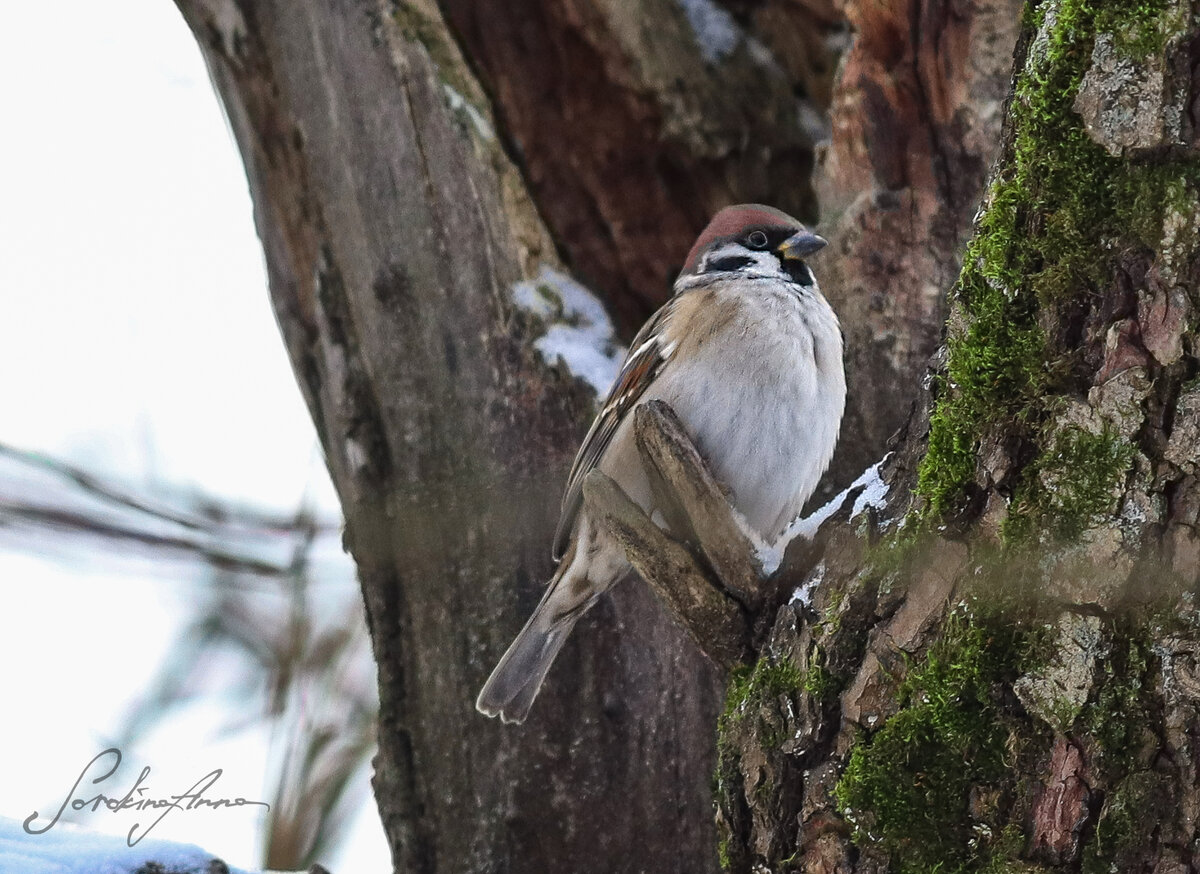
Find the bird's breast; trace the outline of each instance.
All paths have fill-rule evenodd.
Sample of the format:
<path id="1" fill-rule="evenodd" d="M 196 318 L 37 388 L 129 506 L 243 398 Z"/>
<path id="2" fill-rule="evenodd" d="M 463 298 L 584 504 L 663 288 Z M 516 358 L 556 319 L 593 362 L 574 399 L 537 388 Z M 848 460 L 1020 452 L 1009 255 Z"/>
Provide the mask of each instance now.
<path id="1" fill-rule="evenodd" d="M 840 333 L 835 316 L 820 295 L 801 297 L 783 287 L 779 291 L 754 288 L 748 292 L 731 289 L 725 302 L 726 316 L 708 335 L 693 337 L 695 345 L 678 367 L 666 367 L 648 396 L 659 397 L 674 408 L 720 482 L 730 489 L 732 503 L 764 538 L 772 539 L 798 514 L 830 461 L 841 419 L 845 396 Z"/>

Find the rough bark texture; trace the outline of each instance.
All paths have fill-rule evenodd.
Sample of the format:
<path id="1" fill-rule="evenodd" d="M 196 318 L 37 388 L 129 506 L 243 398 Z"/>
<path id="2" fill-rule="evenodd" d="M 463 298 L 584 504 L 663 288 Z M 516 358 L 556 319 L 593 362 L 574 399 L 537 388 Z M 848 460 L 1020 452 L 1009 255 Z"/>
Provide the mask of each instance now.
<path id="1" fill-rule="evenodd" d="M 684 3 L 673 0 L 570 2 L 552 0 L 441 0 L 441 5 L 497 107 L 504 132 L 524 168 L 531 191 L 575 273 L 606 297 L 627 339 L 666 298 L 692 241 L 718 208 L 738 201 L 763 201 L 809 219 L 816 215 L 810 182 L 813 144 L 826 136 L 825 109 L 846 26 L 830 0 L 778 0 L 730 4 L 728 9 L 706 0 Z"/>
<path id="2" fill-rule="evenodd" d="M 346 542 L 357 561 L 379 674 L 381 706 L 375 790 L 398 872 L 549 871 L 598 859 L 603 870 L 701 872 L 716 868 L 710 798 L 714 715 L 719 706 L 715 674 L 641 586 L 626 585 L 577 629 L 526 725 L 518 731 L 476 715 L 471 704 L 486 674 L 535 603 L 551 568 L 549 550 L 561 484 L 594 398 L 590 389 L 542 363 L 531 345 L 545 326 L 514 305 L 512 285 L 556 264 L 553 248 L 516 171 L 494 137 L 496 122 L 432 5 L 419 3 L 178 0 L 198 38 L 244 155 L 280 327 L 321 438 L 346 516 Z"/>
<path id="3" fill-rule="evenodd" d="M 1123 3 L 1046 0 L 1025 12 L 1001 154 L 951 301 L 948 339 L 926 392 L 882 469 L 890 490 L 882 508 L 827 530 L 822 554 L 798 550 L 782 571 L 813 595 L 782 608 L 757 663 L 734 679 L 721 723 L 719 785 L 723 857 L 731 871 L 881 872 L 982 871 L 1187 872 L 1199 868 L 1200 629 L 1194 602 L 1200 581 L 1198 443 L 1196 314 L 1200 305 L 1200 16 L 1188 2 Z"/>
<path id="4" fill-rule="evenodd" d="M 672 614 L 678 616 L 702 652 L 717 665 L 729 668 L 744 662 L 749 655 L 748 630 L 737 602 L 725 596 L 708 576 L 699 560 L 683 545 L 667 536 L 616 483 L 600 471 L 591 471 L 584 481 L 584 497 L 595 516 L 625 551 L 630 562 Z"/>
<path id="5" fill-rule="evenodd" d="M 997 144 L 1021 0 L 776 0 L 717 4 L 655 0 L 651 3 L 445 0 L 441 4 L 491 97 L 535 199 L 571 267 L 607 300 L 626 339 L 663 300 L 692 240 L 717 208 L 738 201 L 766 201 L 819 225 L 833 245 L 817 259 L 821 283 L 846 327 L 849 404 L 838 455 L 815 501 L 827 498 L 880 456 L 886 441 L 905 419 L 927 360 L 938 345 L 945 319 L 944 294 L 958 272 L 962 250 Z M 822 155 L 810 184 L 814 144 Z M 833 72 L 849 39 L 839 74 Z"/>
<path id="6" fill-rule="evenodd" d="M 805 180 L 822 124 L 805 121 L 832 101 L 835 138 L 817 177 L 824 231 L 836 243 L 816 267 L 848 330 L 852 394 L 838 476 L 858 472 L 908 407 L 921 363 L 932 349 L 998 125 L 1016 4 L 941 0 L 751 0 L 627 3 L 334 0 L 177 0 L 202 45 L 247 163 L 279 321 L 342 498 L 380 669 L 381 719 L 376 792 L 398 871 L 711 871 L 717 866 L 709 798 L 719 677 L 642 586 L 624 586 L 579 626 L 525 728 L 515 732 L 472 713 L 475 690 L 540 593 L 563 476 L 593 394 L 534 351 L 550 317 L 515 306 L 517 282 L 566 307 L 544 271 L 561 255 L 608 297 L 627 334 L 661 299 L 694 234 L 718 205 L 757 198 L 811 217 L 815 203 Z M 1200 283 L 1200 173 L 1196 163 L 1200 38 L 1187 0 L 1043 0 L 1025 14 L 999 163 L 951 301 L 945 349 L 883 468 L 888 501 L 853 514 L 849 500 L 813 544 L 794 543 L 767 592 L 797 588 L 797 599 L 760 605 L 746 623 L 759 657 L 731 682 L 716 757 L 722 858 L 732 871 L 1188 871 L 1196 867 L 1200 635 L 1192 598 L 1200 555 L 1200 394 L 1194 329 Z M 695 581 L 739 556 L 702 560 L 703 542 L 672 553 Z M 859 34 L 833 90 L 843 13 Z M 616 515 L 635 551 L 641 519 Z"/>
<path id="7" fill-rule="evenodd" d="M 842 5 L 855 35 L 836 82 L 831 108 L 832 140 L 820 157 L 814 179 L 820 207 L 820 227 L 832 244 L 820 259 L 820 283 L 846 330 L 848 406 L 832 471 L 817 498 L 827 497 L 880 457 L 887 441 L 906 418 L 927 362 L 940 343 L 945 320 L 945 295 L 958 273 L 965 241 L 997 148 L 1022 0 L 844 0 Z"/>

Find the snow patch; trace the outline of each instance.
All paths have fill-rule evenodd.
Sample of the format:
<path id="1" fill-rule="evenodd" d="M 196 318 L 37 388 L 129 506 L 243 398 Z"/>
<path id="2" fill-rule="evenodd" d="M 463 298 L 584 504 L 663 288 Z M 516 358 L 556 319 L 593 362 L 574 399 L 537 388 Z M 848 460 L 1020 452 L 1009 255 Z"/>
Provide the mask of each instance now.
<path id="1" fill-rule="evenodd" d="M 822 560 L 803 583 L 795 589 L 788 603 L 793 604 L 798 603 L 807 606 L 811 603 L 813 590 L 824 580 L 826 568 L 824 561 Z"/>
<path id="2" fill-rule="evenodd" d="M 495 141 L 496 137 L 493 127 L 481 112 L 462 95 L 448 84 L 443 83 L 443 88 L 449 108 L 454 112 L 465 116 L 470 122 L 482 139 L 489 142 Z"/>
<path id="3" fill-rule="evenodd" d="M 869 468 L 857 479 L 851 488 L 861 485 L 864 487 L 855 502 L 851 511 L 850 519 L 852 520 L 869 508 L 874 509 L 882 509 L 885 505 L 889 485 L 883 481 L 879 471 L 881 466 L 887 459 L 886 455 L 885 458 Z"/>
<path id="4" fill-rule="evenodd" d="M 603 305 L 590 291 L 566 274 L 544 265 L 536 278 L 515 283 L 512 288 L 513 300 L 519 306 L 547 323 L 546 333 L 533 344 L 546 362 L 552 364 L 561 360 L 571 373 L 589 383 L 601 397 L 605 396 L 618 373 L 626 350 L 616 342 L 613 326 Z"/>
<path id="5" fill-rule="evenodd" d="M 215 857 L 197 846 L 147 838 L 131 848 L 124 837 L 90 832 L 69 824 L 56 824 L 51 831 L 41 834 L 28 834 L 18 821 L 0 817 L 0 871 L 27 874 L 134 874 L 138 871 L 156 870 L 149 863 L 156 863 L 174 874 L 209 874 L 217 868 L 211 864 Z M 231 874 L 246 874 L 239 869 L 228 868 Z"/>
<path id="6" fill-rule="evenodd" d="M 730 13 L 716 4 L 713 0 L 680 0 L 680 4 L 693 30 L 704 60 L 711 64 L 716 63 L 735 50 L 743 38 L 742 31 Z"/>
<path id="7" fill-rule="evenodd" d="M 756 557 L 765 575 L 769 576 L 775 573 L 782 562 L 786 540 L 782 540 L 774 544 L 768 544 L 756 535 L 752 535 L 751 541 L 755 546 Z"/>
<path id="8" fill-rule="evenodd" d="M 766 543 L 747 530 L 756 548 L 756 555 L 765 574 L 769 575 L 778 570 L 787 547 L 795 538 L 800 537 L 811 540 L 822 525 L 841 508 L 850 494 L 857 489 L 862 489 L 851 510 L 850 519 L 854 519 L 868 508 L 880 509 L 884 506 L 889 486 L 881 479 L 880 470 L 890 457 L 889 453 L 878 462 L 867 469 L 849 486 L 820 508 L 807 517 L 799 517 L 791 523 L 778 540 L 771 544 Z"/>
<path id="9" fill-rule="evenodd" d="M 867 469 L 849 486 L 823 506 L 807 517 L 800 517 L 792 523 L 781 538 L 777 548 L 781 551 L 789 543 L 798 536 L 812 539 L 822 524 L 841 508 L 850 493 L 857 489 L 862 488 L 852 508 L 850 517 L 851 521 L 868 508 L 883 508 L 889 486 L 880 477 L 880 470 L 892 453 L 888 453 L 884 458 Z"/>

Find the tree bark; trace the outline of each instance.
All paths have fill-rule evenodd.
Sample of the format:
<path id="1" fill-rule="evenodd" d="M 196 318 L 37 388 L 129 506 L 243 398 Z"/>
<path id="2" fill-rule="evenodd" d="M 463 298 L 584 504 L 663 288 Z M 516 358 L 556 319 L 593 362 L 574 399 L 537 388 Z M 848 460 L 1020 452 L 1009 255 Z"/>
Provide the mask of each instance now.
<path id="1" fill-rule="evenodd" d="M 877 509 L 826 527 L 822 554 L 796 553 L 787 567 L 799 596 L 775 615 L 772 635 L 755 665 L 734 679 L 721 723 L 719 781 L 723 857 L 730 871 L 1192 871 L 1197 869 L 1200 633 L 1193 606 L 1200 579 L 1196 463 L 1200 418 L 1195 314 L 1200 300 L 1200 27 L 1194 6 L 1173 0 L 1147 4 L 1045 0 L 1027 9 L 1020 35 L 1001 151 L 951 302 L 947 342 L 914 413 L 881 468 L 888 496 Z"/>
<path id="2" fill-rule="evenodd" d="M 246 162 L 277 315 L 343 503 L 381 677 L 376 793 L 398 871 L 715 870 L 709 791 L 720 677 L 641 586 L 624 586 L 579 626 L 525 728 L 509 731 L 472 713 L 473 694 L 541 591 L 561 481 L 595 398 L 538 344 L 553 321 L 573 322 L 557 252 L 606 295 L 626 335 L 668 293 L 670 277 L 708 214 L 730 200 L 764 200 L 813 218 L 807 174 L 830 100 L 835 140 L 816 177 L 824 229 L 836 242 L 819 275 L 848 328 L 852 398 L 835 479 L 845 481 L 872 459 L 909 404 L 920 364 L 938 343 L 943 306 L 990 157 L 1015 13 L 1013 2 L 787 0 L 709 4 L 335 0 L 177 0 L 202 47 Z M 1195 837 L 1196 634 L 1189 618 L 1200 549 L 1195 444 L 1200 431 L 1194 320 L 1197 305 L 1196 14 L 1184 0 L 1041 0 L 1024 17 L 999 162 L 949 309 L 948 334 L 932 378 L 883 466 L 886 502 L 851 499 L 811 545 L 794 544 L 773 584 L 795 586 L 798 597 L 781 608 L 757 606 L 746 627 L 771 630 L 753 666 L 736 674 L 719 727 L 718 791 L 724 861 L 732 871 L 1105 870 L 1190 871 Z M 858 35 L 833 88 L 845 13 Z M 713 571 L 691 544 L 677 557 L 696 579 Z M 551 302 L 530 308 L 521 288 Z"/>
<path id="3" fill-rule="evenodd" d="M 816 213 L 810 180 L 814 145 L 826 137 L 830 87 L 846 27 L 832 0 L 772 0 L 744 3 L 603 0 L 591 3 L 539 0 L 442 0 L 441 6 L 498 110 L 503 132 L 521 163 L 531 191 L 574 273 L 603 294 L 627 339 L 666 298 L 692 242 L 718 208 L 740 201 L 765 202 L 811 220 Z"/>
<path id="4" fill-rule="evenodd" d="M 513 286 L 527 279 L 565 306 L 553 244 L 496 136 L 497 121 L 431 3 L 178 0 L 198 39 L 244 157 L 280 329 L 315 422 L 346 517 L 346 542 L 357 562 L 379 675 L 381 711 L 374 788 L 398 872 L 547 871 L 595 860 L 606 871 L 704 872 L 716 868 L 710 794 L 718 687 L 715 673 L 641 586 L 625 586 L 580 623 L 526 725 L 517 731 L 475 714 L 472 704 L 483 679 L 534 605 L 551 569 L 549 547 L 566 470 L 594 401 L 594 391 L 542 359 L 534 346 L 551 319 L 519 308 Z"/>
<path id="5" fill-rule="evenodd" d="M 855 36 L 834 86 L 831 109 L 832 139 L 817 165 L 813 180 L 820 206 L 820 227 L 832 243 L 820 259 L 820 283 L 846 330 L 848 404 L 832 470 L 815 499 L 823 502 L 879 458 L 887 441 L 906 419 L 928 360 L 940 344 L 946 316 L 945 295 L 958 273 L 964 248 L 989 168 L 996 155 L 1022 0 L 887 0 L 845 0 L 845 13 Z"/>

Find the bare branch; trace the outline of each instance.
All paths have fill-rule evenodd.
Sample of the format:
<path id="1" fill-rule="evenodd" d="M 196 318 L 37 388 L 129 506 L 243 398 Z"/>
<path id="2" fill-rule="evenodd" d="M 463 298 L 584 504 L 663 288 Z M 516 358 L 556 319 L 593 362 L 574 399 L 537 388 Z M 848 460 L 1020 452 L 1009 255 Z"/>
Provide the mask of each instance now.
<path id="1" fill-rule="evenodd" d="M 745 615 L 737 602 L 725 595 L 718 583 L 711 579 L 686 547 L 667 536 L 617 484 L 602 472 L 595 470 L 588 475 L 583 484 L 584 501 L 589 511 L 622 546 L 630 562 L 680 624 L 685 628 L 702 651 L 715 663 L 726 669 L 744 662 L 749 656 L 748 627 Z"/>
<path id="2" fill-rule="evenodd" d="M 40 507 L 0 500 L 0 525 L 11 525 L 17 522 L 24 522 L 60 533 L 87 535 L 114 542 L 131 542 L 151 550 L 192 556 L 215 568 L 265 577 L 287 578 L 293 573 L 288 566 L 246 555 L 238 555 L 216 544 L 206 543 L 203 539 L 180 535 L 169 535 L 149 530 L 125 526 L 108 521 L 98 516 L 49 507 Z"/>
<path id="3" fill-rule="evenodd" d="M 40 468 L 72 483 L 83 491 L 99 499 L 161 519 L 189 529 L 199 530 L 205 528 L 205 520 L 192 516 L 121 491 L 99 477 L 71 464 L 44 454 L 20 449 L 0 443 L 0 456 L 8 457 L 26 466 Z"/>
<path id="4" fill-rule="evenodd" d="M 655 495 L 674 531 L 681 522 L 687 526 L 678 533 L 702 551 L 715 572 L 720 584 L 752 611 L 761 603 L 765 579 L 754 545 L 739 524 L 720 484 L 716 481 L 673 410 L 665 402 L 654 400 L 635 409 L 635 435 L 643 457 L 647 462 Z"/>
<path id="5" fill-rule="evenodd" d="M 319 520 L 306 503 L 289 515 L 228 502 L 194 491 L 159 489 L 159 495 L 140 494 L 63 460 L 0 443 L 0 536 L 24 549 L 34 549 L 48 535 L 51 552 L 68 538 L 94 539 L 115 553 L 125 553 L 130 545 L 143 548 L 148 555 L 193 558 L 216 568 L 263 578 L 291 578 L 296 568 L 276 559 L 283 547 L 303 556 L 314 536 L 334 534 L 341 527 L 336 520 Z"/>
<path id="6" fill-rule="evenodd" d="M 196 531 L 214 532 L 233 526 L 271 532 L 291 533 L 299 527 L 295 514 L 280 514 L 264 509 L 241 506 L 234 502 L 192 490 L 178 495 L 165 494 L 159 498 L 139 495 L 121 487 L 105 478 L 58 458 L 43 453 L 23 449 L 0 442 L 0 459 L 7 458 L 24 468 L 43 471 L 77 488 L 82 494 L 108 504 L 136 511 L 146 516 Z M 340 518 L 306 520 L 319 532 L 339 532 L 341 528 Z M 186 501 L 193 505 L 182 509 L 171 505 L 172 501 L 179 503 Z"/>

